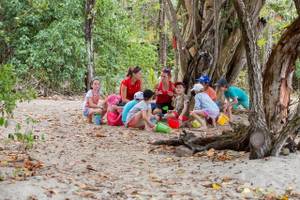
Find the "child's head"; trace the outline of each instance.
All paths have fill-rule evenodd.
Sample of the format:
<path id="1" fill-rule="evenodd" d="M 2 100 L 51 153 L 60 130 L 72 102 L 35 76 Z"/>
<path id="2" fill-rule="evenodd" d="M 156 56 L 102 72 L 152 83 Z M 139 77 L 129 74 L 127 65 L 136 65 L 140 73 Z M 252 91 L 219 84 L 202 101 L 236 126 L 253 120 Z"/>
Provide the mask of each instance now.
<path id="1" fill-rule="evenodd" d="M 219 90 L 220 89 L 222 91 L 226 91 L 228 89 L 229 85 L 227 81 L 225 81 L 227 80 L 223 78 L 219 80 L 219 82 L 218 80 L 216 84 Z"/>
<path id="2" fill-rule="evenodd" d="M 107 102 L 108 106 L 116 105 L 120 103 L 121 101 L 121 96 L 120 95 L 112 94 L 107 97 Z"/>
<path id="3" fill-rule="evenodd" d="M 185 90 L 185 86 L 183 82 L 176 82 L 175 84 L 175 88 L 176 94 L 180 95 L 184 94 Z"/>
<path id="4" fill-rule="evenodd" d="M 134 95 L 134 99 L 137 101 L 143 100 L 144 98 L 143 92 L 139 91 L 140 92 L 136 92 Z"/>
<path id="5" fill-rule="evenodd" d="M 202 76 L 197 79 L 196 78 L 196 83 L 200 83 L 205 87 L 209 86 L 211 80 L 210 80 L 209 76 L 205 75 L 202 75 Z"/>
<path id="6" fill-rule="evenodd" d="M 196 94 L 202 92 L 204 88 L 202 84 L 198 83 L 196 85 L 195 83 L 191 91 L 194 91 Z"/>
<path id="7" fill-rule="evenodd" d="M 154 95 L 154 92 L 152 90 L 146 89 L 145 91 L 144 89 L 143 96 L 145 101 L 150 101 Z"/>
<path id="8" fill-rule="evenodd" d="M 98 77 L 94 77 L 91 82 L 90 84 L 90 88 L 94 90 L 99 90 L 100 88 L 100 79 Z"/>

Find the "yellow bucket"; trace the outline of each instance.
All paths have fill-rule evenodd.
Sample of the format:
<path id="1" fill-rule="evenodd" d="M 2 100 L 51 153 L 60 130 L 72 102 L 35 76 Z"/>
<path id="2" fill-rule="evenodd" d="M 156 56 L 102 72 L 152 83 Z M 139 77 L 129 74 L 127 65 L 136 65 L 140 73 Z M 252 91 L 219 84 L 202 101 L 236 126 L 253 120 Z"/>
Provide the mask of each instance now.
<path id="1" fill-rule="evenodd" d="M 217 122 L 218 124 L 223 126 L 224 125 L 228 123 L 229 121 L 229 117 L 223 113 L 221 113 L 218 118 Z"/>
<path id="2" fill-rule="evenodd" d="M 195 120 L 191 122 L 192 127 L 194 128 L 198 128 L 202 125 L 201 124 L 199 121 Z"/>

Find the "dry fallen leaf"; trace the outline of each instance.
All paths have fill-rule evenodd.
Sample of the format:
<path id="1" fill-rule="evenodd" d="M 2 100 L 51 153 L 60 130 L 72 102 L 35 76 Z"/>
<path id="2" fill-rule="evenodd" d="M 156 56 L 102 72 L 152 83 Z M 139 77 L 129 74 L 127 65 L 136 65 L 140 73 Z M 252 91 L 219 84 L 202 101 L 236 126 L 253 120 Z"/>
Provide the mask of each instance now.
<path id="1" fill-rule="evenodd" d="M 210 149 L 206 152 L 207 157 L 208 156 L 209 157 L 213 157 L 215 153 L 215 150 L 212 148 Z"/>
<path id="2" fill-rule="evenodd" d="M 216 156 L 217 160 L 221 161 L 232 160 L 232 157 L 225 153 L 221 153 L 217 154 L 217 158 Z"/>
<path id="3" fill-rule="evenodd" d="M 27 159 L 26 159 L 23 164 L 23 167 L 29 170 L 30 171 L 32 171 L 43 167 L 43 163 L 39 161 L 30 161 Z"/>
<path id="4" fill-rule="evenodd" d="M 89 170 L 94 171 L 98 171 L 91 166 L 92 165 L 87 165 L 86 168 Z"/>
<path id="5" fill-rule="evenodd" d="M 217 183 L 212 183 L 211 186 L 214 190 L 218 190 L 221 189 L 221 185 Z"/>

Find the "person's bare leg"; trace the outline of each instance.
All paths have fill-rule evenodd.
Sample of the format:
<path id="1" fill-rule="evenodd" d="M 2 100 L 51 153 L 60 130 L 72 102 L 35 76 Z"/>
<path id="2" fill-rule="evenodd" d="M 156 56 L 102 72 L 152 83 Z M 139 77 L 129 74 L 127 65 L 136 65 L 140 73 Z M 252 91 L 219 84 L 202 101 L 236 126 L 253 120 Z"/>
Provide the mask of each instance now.
<path id="1" fill-rule="evenodd" d="M 216 118 L 214 119 L 212 119 L 212 124 L 214 128 L 218 127 L 216 125 Z"/>
<path id="2" fill-rule="evenodd" d="M 93 115 L 96 114 L 102 114 L 103 113 L 102 109 L 97 108 L 99 109 L 91 108 L 90 109 L 88 117 L 88 123 L 92 123 Z"/>
<path id="3" fill-rule="evenodd" d="M 138 128 L 142 129 L 146 126 L 145 125 L 142 115 L 142 112 L 137 112 L 139 113 L 136 113 L 134 117 L 131 120 L 128 125 L 130 127 L 134 128 Z"/>

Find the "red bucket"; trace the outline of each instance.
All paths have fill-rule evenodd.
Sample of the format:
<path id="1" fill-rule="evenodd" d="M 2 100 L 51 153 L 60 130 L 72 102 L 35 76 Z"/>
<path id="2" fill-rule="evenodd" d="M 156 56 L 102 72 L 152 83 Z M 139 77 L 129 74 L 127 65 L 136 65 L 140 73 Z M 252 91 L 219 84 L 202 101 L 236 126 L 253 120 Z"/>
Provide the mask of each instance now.
<path id="1" fill-rule="evenodd" d="M 168 118 L 167 121 L 169 126 L 174 129 L 178 129 L 180 126 L 179 120 L 175 118 Z"/>

